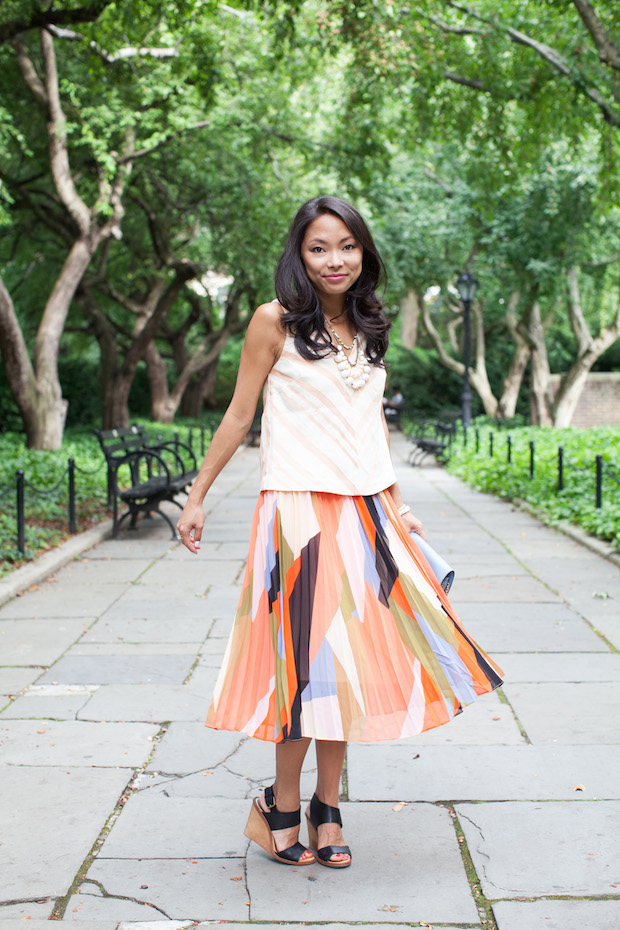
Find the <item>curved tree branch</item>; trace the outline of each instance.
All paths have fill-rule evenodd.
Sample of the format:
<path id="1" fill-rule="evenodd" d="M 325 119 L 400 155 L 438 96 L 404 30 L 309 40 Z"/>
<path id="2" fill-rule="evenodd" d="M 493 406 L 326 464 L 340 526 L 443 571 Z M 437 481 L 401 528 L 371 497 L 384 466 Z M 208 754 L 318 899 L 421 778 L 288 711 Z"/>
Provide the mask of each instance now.
<path id="1" fill-rule="evenodd" d="M 30 30 L 43 28 L 52 25 L 85 23 L 95 21 L 113 0 L 94 0 L 90 5 L 73 9 L 52 9 L 36 10 L 20 19 L 16 19 L 0 24 L 0 44 L 20 34 Z"/>
<path id="2" fill-rule="evenodd" d="M 573 3 L 592 38 L 598 52 L 600 61 L 616 70 L 620 71 L 620 50 L 611 38 L 609 33 L 604 27 L 588 0 L 573 0 Z"/>
<path id="3" fill-rule="evenodd" d="M 50 151 L 50 163 L 55 185 L 62 202 L 76 223 L 82 236 L 87 237 L 91 228 L 92 218 L 88 208 L 77 192 L 70 169 L 67 145 L 66 120 L 60 100 L 55 52 L 51 35 L 43 29 L 41 33 L 41 43 L 45 68 L 45 84 L 48 106 L 48 131 Z"/>
<path id="4" fill-rule="evenodd" d="M 575 75 L 568 61 L 559 52 L 548 45 L 535 39 L 516 29 L 484 16 L 472 8 L 454 0 L 442 0 L 446 5 L 490 26 L 495 29 L 500 29 L 515 43 L 531 49 L 557 71 L 569 79 L 575 88 L 598 106 L 606 122 L 613 126 L 620 126 L 620 114 L 596 87 L 585 84 L 580 76 Z M 474 86 L 475 82 L 469 85 Z"/>
<path id="5" fill-rule="evenodd" d="M 481 81 L 472 79 L 447 71 L 444 72 L 444 77 L 454 83 L 469 87 L 480 92 L 490 92 L 491 88 L 487 86 Z"/>
<path id="6" fill-rule="evenodd" d="M 16 60 L 26 84 L 30 90 L 38 106 L 46 113 L 48 109 L 48 98 L 45 86 L 39 77 L 32 61 L 27 54 L 25 46 L 19 38 L 12 43 L 16 53 Z"/>
<path id="7" fill-rule="evenodd" d="M 151 57 L 159 59 L 178 57 L 180 42 L 174 47 L 142 47 L 128 46 L 111 53 L 94 41 L 75 31 L 54 26 L 50 26 L 48 30 L 57 38 L 75 42 L 85 42 L 108 64 L 113 64 L 117 62 L 137 57 Z"/>

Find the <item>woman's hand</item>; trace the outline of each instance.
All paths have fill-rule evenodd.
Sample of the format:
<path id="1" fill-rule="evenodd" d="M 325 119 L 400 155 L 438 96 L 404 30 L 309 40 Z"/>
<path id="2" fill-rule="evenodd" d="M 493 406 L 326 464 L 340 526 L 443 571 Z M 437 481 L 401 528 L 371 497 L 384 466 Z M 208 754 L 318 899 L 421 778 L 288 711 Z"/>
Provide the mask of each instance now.
<path id="1" fill-rule="evenodd" d="M 402 519 L 409 533 L 418 533 L 422 538 L 426 539 L 426 535 L 422 524 L 420 520 L 414 516 L 414 514 L 409 511 L 402 516 Z"/>
<path id="2" fill-rule="evenodd" d="M 201 505 L 195 504 L 188 500 L 177 523 L 177 536 L 187 549 L 194 554 L 197 554 L 200 549 L 200 541 L 205 521 L 205 517 L 203 509 Z"/>

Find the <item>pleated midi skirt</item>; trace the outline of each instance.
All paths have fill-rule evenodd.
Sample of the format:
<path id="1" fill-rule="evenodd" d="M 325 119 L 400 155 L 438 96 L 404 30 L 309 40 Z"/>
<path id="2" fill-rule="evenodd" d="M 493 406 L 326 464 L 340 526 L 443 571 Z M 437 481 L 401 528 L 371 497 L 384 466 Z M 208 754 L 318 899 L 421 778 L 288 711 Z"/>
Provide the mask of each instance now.
<path id="1" fill-rule="evenodd" d="M 476 697 L 500 686 L 502 672 L 465 631 L 422 554 L 406 530 L 389 493 L 351 497 L 319 492 L 261 491 L 253 519 L 248 560 L 239 604 L 206 722 L 212 728 L 238 731 L 272 743 L 309 737 L 326 740 L 371 742 L 409 737 L 448 722 Z"/>

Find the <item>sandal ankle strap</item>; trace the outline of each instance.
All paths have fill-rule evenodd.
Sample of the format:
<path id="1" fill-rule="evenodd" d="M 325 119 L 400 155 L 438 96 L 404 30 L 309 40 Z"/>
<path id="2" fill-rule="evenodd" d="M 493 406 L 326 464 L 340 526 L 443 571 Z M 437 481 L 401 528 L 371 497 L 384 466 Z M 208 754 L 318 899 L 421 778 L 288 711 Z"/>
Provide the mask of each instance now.
<path id="1" fill-rule="evenodd" d="M 322 803 L 315 793 L 310 803 L 310 811 L 312 822 L 316 828 L 320 824 L 331 823 L 335 823 L 342 827 L 342 821 L 339 809 Z"/>
<path id="2" fill-rule="evenodd" d="M 299 825 L 301 821 L 300 814 L 300 808 L 295 811 L 287 812 L 279 811 L 276 806 L 272 785 L 264 790 L 264 799 L 268 808 L 267 812 L 262 812 L 272 831 L 294 827 Z"/>

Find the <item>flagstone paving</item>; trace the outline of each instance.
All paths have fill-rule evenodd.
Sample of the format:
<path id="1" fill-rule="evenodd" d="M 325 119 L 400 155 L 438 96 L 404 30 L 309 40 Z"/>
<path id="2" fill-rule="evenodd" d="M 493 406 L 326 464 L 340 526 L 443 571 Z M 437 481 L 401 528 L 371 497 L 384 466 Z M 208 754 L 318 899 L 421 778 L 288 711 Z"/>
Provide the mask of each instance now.
<path id="1" fill-rule="evenodd" d="M 258 479 L 258 450 L 242 448 L 217 482 L 207 501 L 207 522 L 201 554 L 195 558 L 173 540 L 164 521 L 149 519 L 117 540 L 105 540 L 0 609 L 0 787 L 2 803 L 0 859 L 0 930 L 53 919 L 79 930 L 177 930 L 198 926 L 246 930 L 251 926 L 343 930 L 362 923 L 367 928 L 425 926 L 445 930 L 615 930 L 620 926 L 620 571 L 615 565 L 501 500 L 478 494 L 438 467 L 409 468 L 405 439 L 393 434 L 393 452 L 404 497 L 425 523 L 430 541 L 457 570 L 451 598 L 466 627 L 507 672 L 503 690 L 483 697 L 448 725 L 414 739 L 348 747 L 341 807 L 354 862 L 348 870 L 281 868 L 242 835 L 250 800 L 274 775 L 273 747 L 238 734 L 208 730 L 203 723 L 238 599 Z M 302 771 L 302 794 L 311 796 L 316 775 L 313 750 Z"/>

